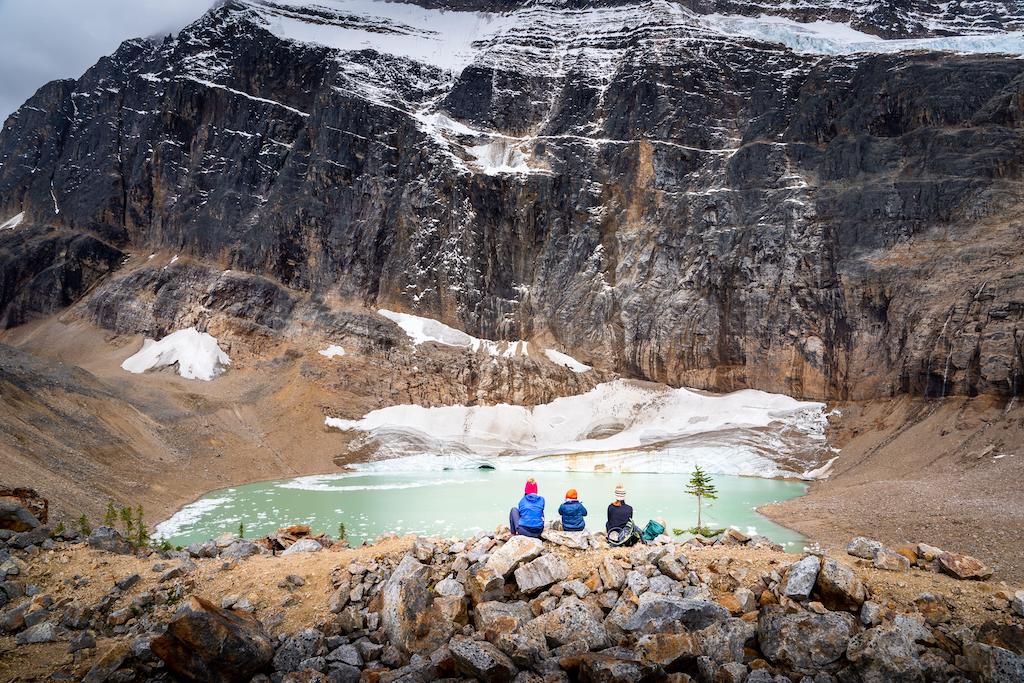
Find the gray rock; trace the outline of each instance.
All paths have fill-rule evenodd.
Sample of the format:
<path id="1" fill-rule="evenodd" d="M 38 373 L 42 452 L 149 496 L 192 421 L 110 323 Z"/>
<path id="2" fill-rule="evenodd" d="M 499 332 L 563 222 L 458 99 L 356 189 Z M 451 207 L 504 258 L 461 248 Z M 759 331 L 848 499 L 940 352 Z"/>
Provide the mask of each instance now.
<path id="1" fill-rule="evenodd" d="M 520 566 L 514 572 L 515 582 L 520 591 L 527 594 L 536 592 L 568 577 L 569 573 L 568 565 L 556 555 L 550 553 L 542 555 L 528 563 Z"/>
<path id="2" fill-rule="evenodd" d="M 38 623 L 17 634 L 16 639 L 16 644 L 20 645 L 44 643 L 54 642 L 57 638 L 57 626 L 52 622 L 47 621 Z"/>
<path id="3" fill-rule="evenodd" d="M 97 647 L 97 643 L 93 633 L 90 631 L 83 631 L 72 638 L 69 644 L 68 653 L 72 654 L 78 651 L 88 649 L 92 649 Z"/>
<path id="4" fill-rule="evenodd" d="M 663 574 L 676 581 L 683 581 L 687 579 L 688 572 L 685 565 L 670 555 L 666 555 L 657 560 L 657 564 L 658 568 Z"/>
<path id="5" fill-rule="evenodd" d="M 391 643 L 407 653 L 425 652 L 436 650 L 451 637 L 454 627 L 450 619 L 444 619 L 435 605 L 433 595 L 428 586 L 429 567 L 420 563 L 411 555 L 406 555 L 384 585 L 382 595 L 381 623 Z"/>
<path id="6" fill-rule="evenodd" d="M 788 568 L 783 585 L 780 592 L 787 597 L 796 600 L 807 600 L 810 596 L 818 576 L 820 564 L 820 558 L 814 555 L 808 555 Z"/>
<path id="7" fill-rule="evenodd" d="M 593 608 L 574 596 L 570 596 L 564 599 L 557 608 L 534 619 L 521 628 L 521 632 L 528 636 L 545 639 L 548 643 L 557 646 L 565 645 L 577 640 L 589 649 L 600 649 L 608 644 L 608 635 L 602 622 L 602 615 L 598 608 Z"/>
<path id="8" fill-rule="evenodd" d="M 107 552 L 118 554 L 132 554 L 132 549 L 130 545 L 117 530 L 110 527 L 100 526 L 92 531 L 88 538 L 88 544 L 93 548 Z"/>
<path id="9" fill-rule="evenodd" d="M 872 601 L 865 601 L 862 606 L 860 612 L 860 620 L 863 625 L 869 627 L 874 626 L 880 623 L 882 619 L 882 606 Z"/>
<path id="10" fill-rule="evenodd" d="M 721 664 L 732 662 L 737 662 L 741 663 L 745 661 L 745 648 L 754 644 L 757 633 L 757 627 L 755 623 L 736 618 L 731 618 L 713 624 L 695 633 L 700 646 L 701 654 L 708 657 L 714 662 Z"/>
<path id="11" fill-rule="evenodd" d="M 302 662 L 318 655 L 325 644 L 324 634 L 313 628 L 307 628 L 287 638 L 278 649 L 273 658 L 273 664 L 276 671 L 284 673 L 300 671 Z"/>
<path id="12" fill-rule="evenodd" d="M 508 602 L 491 601 L 477 604 L 474 613 L 474 620 L 477 630 L 484 634 L 488 640 L 492 640 L 500 634 L 514 632 L 533 618 L 533 614 L 528 604 L 523 601 Z"/>
<path id="13" fill-rule="evenodd" d="M 28 549 L 34 546 L 39 546 L 49 540 L 51 531 L 48 527 L 40 526 L 32 529 L 17 533 L 7 541 L 9 547 L 17 549 Z"/>
<path id="14" fill-rule="evenodd" d="M 626 587 L 639 596 L 649 589 L 649 578 L 645 575 L 635 570 L 631 570 L 626 573 L 624 582 Z"/>
<path id="15" fill-rule="evenodd" d="M 204 542 L 190 544 L 185 549 L 191 557 L 198 558 L 215 558 L 218 554 L 218 548 L 217 543 L 213 540 L 209 540 Z"/>
<path id="16" fill-rule="evenodd" d="M 715 602 L 661 595 L 649 592 L 641 596 L 636 611 L 622 627 L 626 631 L 645 634 L 678 632 L 682 629 L 693 631 L 705 628 L 716 622 L 722 621 L 729 617 L 729 611 Z"/>
<path id="17" fill-rule="evenodd" d="M 469 676 L 486 683 L 510 683 L 516 675 L 517 669 L 509 657 L 494 646 L 489 643 L 475 640 L 462 636 L 455 636 L 449 643 L 449 650 L 457 668 L 464 675 Z"/>
<path id="18" fill-rule="evenodd" d="M 1024 680 L 1024 657 L 1002 648 L 977 642 L 965 643 L 963 650 L 965 669 L 970 672 L 979 683 L 1018 683 Z"/>
<path id="19" fill-rule="evenodd" d="M 1017 617 L 1024 617 L 1024 590 L 1017 590 L 1011 598 L 1011 610 Z"/>
<path id="20" fill-rule="evenodd" d="M 308 538 L 304 538 L 295 542 L 281 553 L 280 556 L 288 556 L 303 553 L 319 552 L 324 547 L 316 540 Z"/>
<path id="21" fill-rule="evenodd" d="M 359 650 L 355 645 L 347 644 L 343 644 L 329 653 L 326 658 L 328 662 L 340 662 L 355 667 L 362 667 L 364 664 L 363 656 Z"/>
<path id="22" fill-rule="evenodd" d="M 832 668 L 845 653 L 850 636 L 856 631 L 853 618 L 846 613 L 832 612 L 822 615 L 806 612 L 788 613 L 782 608 L 770 606 L 761 610 L 757 627 L 758 639 L 762 653 L 768 661 L 800 673 L 812 674 Z"/>
<path id="23" fill-rule="evenodd" d="M 924 681 L 924 673 L 920 660 L 920 649 L 915 638 L 920 634 L 920 630 L 907 620 L 896 620 L 891 625 L 874 627 L 853 636 L 848 642 L 847 657 L 863 683 L 888 683 L 892 681 Z"/>
<path id="24" fill-rule="evenodd" d="M 616 590 L 620 589 L 626 577 L 626 572 L 614 557 L 606 554 L 602 557 L 598 568 L 600 577 L 603 585 L 608 589 Z"/>
<path id="25" fill-rule="evenodd" d="M 585 550 L 591 546 L 591 534 L 586 531 L 564 531 L 549 529 L 545 529 L 542 533 L 542 539 L 553 544 L 572 549 L 581 550 Z"/>
<path id="26" fill-rule="evenodd" d="M 237 539 L 229 545 L 221 550 L 220 556 L 227 559 L 241 560 L 261 553 L 262 549 L 259 545 L 250 540 L 244 539 Z"/>
<path id="27" fill-rule="evenodd" d="M 850 567 L 829 558 L 825 558 L 821 566 L 821 570 L 817 578 L 817 593 L 821 602 L 828 608 L 832 610 L 838 610 L 857 611 L 864 602 L 867 594 L 865 587 Z"/>
<path id="28" fill-rule="evenodd" d="M 537 668 L 543 661 L 549 657 L 550 652 L 544 638 L 512 632 L 501 632 L 493 640 L 494 645 L 510 658 L 517 667 L 524 668 Z"/>
<path id="29" fill-rule="evenodd" d="M 440 596 L 453 597 L 464 597 L 466 594 L 466 589 L 464 585 L 456 580 L 451 578 L 445 578 L 437 583 L 434 588 L 435 592 Z"/>
<path id="30" fill-rule="evenodd" d="M 872 559 L 872 565 L 876 568 L 889 571 L 902 572 L 909 571 L 910 567 L 910 563 L 908 559 L 902 555 L 886 547 L 881 547 L 874 551 Z"/>
<path id="31" fill-rule="evenodd" d="M 541 540 L 524 536 L 516 535 L 511 538 L 489 556 L 486 563 L 487 567 L 503 578 L 507 578 L 513 571 L 523 563 L 531 561 L 540 556 L 543 549 L 543 544 Z"/>
<path id="32" fill-rule="evenodd" d="M 20 504 L 8 499 L 0 499 L 0 529 L 16 532 L 25 532 L 39 527 L 40 523 L 32 513 L 26 508 Z"/>
<path id="33" fill-rule="evenodd" d="M 874 556 L 875 551 L 884 548 L 880 542 L 864 537 L 858 536 L 851 540 L 847 546 L 846 551 L 849 555 L 871 560 Z"/>
<path id="34" fill-rule="evenodd" d="M 122 591 L 127 591 L 139 582 L 142 578 L 137 574 L 134 574 L 127 576 L 120 579 L 115 582 L 115 586 Z"/>

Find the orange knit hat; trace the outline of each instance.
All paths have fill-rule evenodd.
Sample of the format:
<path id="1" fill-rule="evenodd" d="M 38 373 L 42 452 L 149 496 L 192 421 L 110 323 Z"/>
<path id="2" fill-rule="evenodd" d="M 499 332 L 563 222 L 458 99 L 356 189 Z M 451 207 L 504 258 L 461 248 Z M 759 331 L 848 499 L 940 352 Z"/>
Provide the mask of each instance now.
<path id="1" fill-rule="evenodd" d="M 572 488 L 566 492 L 565 497 L 568 500 L 577 500 L 578 496 L 576 489 Z"/>

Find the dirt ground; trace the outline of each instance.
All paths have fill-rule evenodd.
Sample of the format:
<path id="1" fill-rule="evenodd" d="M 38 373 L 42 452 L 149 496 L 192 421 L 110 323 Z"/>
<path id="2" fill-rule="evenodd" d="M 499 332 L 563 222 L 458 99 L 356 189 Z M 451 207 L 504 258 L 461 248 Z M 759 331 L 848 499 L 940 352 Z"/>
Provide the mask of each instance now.
<path id="1" fill-rule="evenodd" d="M 854 535 L 865 535 L 893 545 L 921 542 L 973 555 L 987 562 L 1001 579 L 1024 582 L 1024 407 L 1018 404 L 1007 405 L 987 398 L 950 398 L 936 402 L 901 398 L 841 406 L 842 415 L 829 438 L 842 448 L 828 479 L 812 483 L 808 495 L 761 509 L 767 516 L 831 548 L 842 548 Z"/>

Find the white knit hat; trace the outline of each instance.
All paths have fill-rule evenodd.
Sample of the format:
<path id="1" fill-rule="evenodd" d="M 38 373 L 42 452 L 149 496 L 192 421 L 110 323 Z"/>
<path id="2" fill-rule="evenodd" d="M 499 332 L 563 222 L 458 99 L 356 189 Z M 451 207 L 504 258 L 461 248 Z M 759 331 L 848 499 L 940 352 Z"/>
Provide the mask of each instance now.
<path id="1" fill-rule="evenodd" d="M 614 494 L 616 500 L 621 501 L 625 499 L 626 495 L 626 489 L 622 484 L 618 484 L 615 489 Z"/>

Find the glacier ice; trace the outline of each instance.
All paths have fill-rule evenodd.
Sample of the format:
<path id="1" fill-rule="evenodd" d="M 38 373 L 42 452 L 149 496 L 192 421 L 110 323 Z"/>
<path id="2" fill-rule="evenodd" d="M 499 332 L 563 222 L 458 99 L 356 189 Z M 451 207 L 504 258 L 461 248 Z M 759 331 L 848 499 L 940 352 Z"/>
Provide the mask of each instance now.
<path id="1" fill-rule="evenodd" d="M 373 449 L 377 458 L 357 469 L 405 471 L 488 466 L 507 469 L 656 472 L 685 472 L 698 463 L 715 473 L 764 476 L 798 476 L 826 450 L 824 405 L 751 389 L 718 395 L 627 379 L 600 384 L 591 391 L 531 407 L 514 405 L 425 407 L 417 405 L 398 405 L 372 411 L 356 421 L 326 417 L 326 426 L 360 433 L 352 447 Z"/>
<path id="2" fill-rule="evenodd" d="M 132 373 L 143 373 L 150 369 L 177 364 L 179 375 L 187 379 L 211 380 L 220 375 L 231 361 L 227 354 L 220 348 L 216 339 L 207 333 L 197 331 L 193 326 L 172 333 L 159 340 L 145 339 L 142 348 L 123 362 L 121 368 Z"/>

